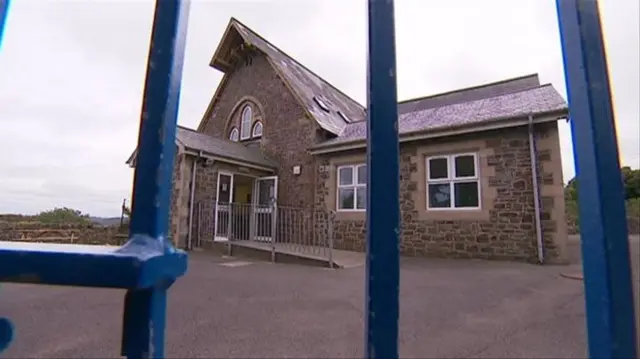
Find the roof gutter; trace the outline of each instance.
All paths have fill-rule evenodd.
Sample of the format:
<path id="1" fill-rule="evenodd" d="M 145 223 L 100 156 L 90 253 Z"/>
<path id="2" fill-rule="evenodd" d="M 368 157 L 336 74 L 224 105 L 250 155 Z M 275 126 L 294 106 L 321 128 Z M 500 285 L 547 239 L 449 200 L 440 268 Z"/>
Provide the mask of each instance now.
<path id="1" fill-rule="evenodd" d="M 218 161 L 245 167 L 251 168 L 263 171 L 270 172 L 274 172 L 276 168 L 273 168 L 257 164 L 250 163 L 241 161 L 204 152 L 200 150 L 189 148 L 185 148 L 185 153 L 189 155 L 207 159 L 211 159 L 215 161 Z"/>
<path id="2" fill-rule="evenodd" d="M 192 250 L 193 246 L 192 235 L 193 235 L 194 209 L 195 193 L 196 181 L 197 167 L 198 161 L 202 155 L 202 151 L 199 151 L 194 160 L 192 165 L 190 182 L 191 181 L 189 197 L 189 214 L 188 227 L 187 246 L 187 250 Z"/>
<path id="3" fill-rule="evenodd" d="M 537 253 L 539 264 L 544 264 L 545 261 L 543 235 L 543 231 L 541 221 L 541 208 L 540 191 L 538 177 L 539 175 L 537 157 L 537 150 L 534 126 L 534 119 L 531 114 L 528 118 L 528 133 L 530 156 L 534 205 L 535 235 L 536 233 Z"/>
<path id="4" fill-rule="evenodd" d="M 416 132 L 405 134 L 401 134 L 399 141 L 401 143 L 459 135 L 508 128 L 524 126 L 528 126 L 528 117 L 507 120 L 499 118 L 480 126 L 476 125 L 425 132 Z M 309 150 L 309 153 L 313 155 L 325 154 L 366 148 L 366 139 L 358 139 L 358 140 L 332 145 L 318 146 Z M 555 122 L 563 118 L 567 117 L 567 110 L 561 110 L 538 114 L 535 123 Z"/>

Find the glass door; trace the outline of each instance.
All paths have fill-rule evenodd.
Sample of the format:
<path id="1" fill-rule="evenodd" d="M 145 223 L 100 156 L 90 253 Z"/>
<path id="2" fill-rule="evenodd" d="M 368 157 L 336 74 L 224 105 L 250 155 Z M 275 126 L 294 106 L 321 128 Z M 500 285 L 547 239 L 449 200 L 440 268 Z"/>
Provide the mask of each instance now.
<path id="1" fill-rule="evenodd" d="M 217 241 L 226 241 L 229 239 L 229 235 L 231 215 L 231 200 L 233 197 L 233 175 L 229 173 L 218 172 L 216 204 L 215 207 L 215 234 L 214 239 Z"/>
<path id="2" fill-rule="evenodd" d="M 271 177 L 263 177 L 256 180 L 255 190 L 256 194 L 255 199 L 254 215 L 255 231 L 255 240 L 271 242 L 274 236 L 273 229 L 276 219 L 276 213 L 275 208 L 277 201 L 277 179 L 276 175 Z"/>

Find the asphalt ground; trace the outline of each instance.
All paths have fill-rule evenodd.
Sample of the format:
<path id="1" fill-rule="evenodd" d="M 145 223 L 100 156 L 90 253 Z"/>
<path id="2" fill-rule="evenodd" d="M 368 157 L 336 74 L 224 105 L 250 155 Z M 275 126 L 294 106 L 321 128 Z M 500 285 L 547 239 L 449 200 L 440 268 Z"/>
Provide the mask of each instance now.
<path id="1" fill-rule="evenodd" d="M 239 258 L 222 258 L 210 253 L 196 253 L 191 257 L 189 273 L 170 289 L 166 341 L 167 356 L 178 358 L 347 358 L 362 357 L 364 353 L 364 267 L 334 270 L 287 264 L 273 264 Z M 429 358 L 586 358 L 585 319 L 582 281 L 564 278 L 560 274 L 580 270 L 579 241 L 573 237 L 570 247 L 573 264 L 569 266 L 540 266 L 516 263 L 464 260 L 402 259 L 401 271 L 400 353 L 402 357 Z M 0 316 L 10 317 L 16 326 L 16 337 L 12 345 L 2 356 L 6 358 L 111 358 L 119 356 L 123 291 L 5 284 L 0 289 Z M 633 253 L 636 295 L 640 285 L 638 263 L 638 237 L 631 239 Z"/>

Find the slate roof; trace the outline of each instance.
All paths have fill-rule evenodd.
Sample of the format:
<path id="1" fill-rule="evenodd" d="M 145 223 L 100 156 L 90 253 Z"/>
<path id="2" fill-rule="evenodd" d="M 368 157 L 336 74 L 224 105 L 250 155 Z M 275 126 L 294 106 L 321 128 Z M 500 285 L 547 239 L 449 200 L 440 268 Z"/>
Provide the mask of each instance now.
<path id="1" fill-rule="evenodd" d="M 292 89 L 304 103 L 309 111 L 315 118 L 320 127 L 336 135 L 340 134 L 349 122 L 365 120 L 365 111 L 363 106 L 308 69 L 236 19 L 232 18 L 229 25 L 239 33 L 245 42 L 254 46 L 269 57 L 278 69 L 286 78 Z M 330 111 L 323 110 L 321 103 L 326 104 Z"/>
<path id="2" fill-rule="evenodd" d="M 562 117 L 567 115 L 568 107 L 563 97 L 549 84 L 493 96 L 469 101 L 442 101 L 438 100 L 400 104 L 398 122 L 400 135 L 446 130 L 465 127 L 471 127 L 504 120 L 508 120 L 546 114 L 555 115 Z M 314 147 L 319 148 L 329 147 L 340 144 L 365 140 L 367 130 L 366 121 L 348 124 L 342 133 L 335 138 L 324 142 Z"/>
<path id="3" fill-rule="evenodd" d="M 523 76 L 507 79 L 501 81 L 483 84 L 472 87 L 463 88 L 452 91 L 414 99 L 402 101 L 398 105 L 398 111 L 400 114 L 419 111 L 424 109 L 437 107 L 478 100 L 536 88 L 540 87 L 539 78 L 537 74 L 531 74 Z"/>
<path id="4" fill-rule="evenodd" d="M 277 163 L 264 154 L 258 147 L 248 147 L 240 143 L 210 136 L 182 126 L 177 126 L 176 139 L 187 148 L 198 151 L 202 151 L 209 154 L 224 158 L 237 160 L 251 164 L 259 165 L 270 168 L 277 168 Z"/>
<path id="5" fill-rule="evenodd" d="M 188 149 L 196 151 L 201 151 L 206 154 L 213 155 L 225 159 L 236 160 L 244 163 L 257 165 L 273 169 L 277 169 L 277 162 L 271 159 L 267 156 L 257 147 L 249 147 L 237 142 L 234 142 L 223 139 L 213 137 L 179 125 L 178 124 L 176 132 L 176 142 L 178 142 Z M 126 162 L 130 166 L 137 155 L 137 148 L 128 159 Z"/>

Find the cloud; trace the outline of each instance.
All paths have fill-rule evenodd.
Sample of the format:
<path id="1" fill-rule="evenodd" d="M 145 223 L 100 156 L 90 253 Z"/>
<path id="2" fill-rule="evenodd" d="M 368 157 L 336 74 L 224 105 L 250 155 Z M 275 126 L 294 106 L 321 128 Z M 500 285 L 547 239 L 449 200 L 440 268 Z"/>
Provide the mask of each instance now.
<path id="1" fill-rule="evenodd" d="M 133 172 L 123 164 L 135 146 L 153 9 L 153 1 L 42 1 L 13 1 L 0 60 L 0 153 L 9 155 L 0 156 L 0 212 L 33 213 L 56 206 L 70 206 L 95 215 L 118 215 L 122 199 L 130 196 Z M 399 99 L 406 99 L 531 73 L 539 73 L 542 81 L 551 83 L 563 94 L 565 90 L 554 0 L 490 0 L 482 2 L 471 0 L 429 1 L 397 0 L 396 5 L 396 25 Z M 362 103 L 366 103 L 366 2 L 329 0 L 315 1 L 263 1 L 193 1 L 190 19 L 179 122 L 185 126 L 196 127 L 221 77 L 208 63 L 231 16 L 238 18 L 304 64 Z M 635 167 L 639 166 L 640 98 L 638 1 L 622 0 L 602 3 L 602 8 L 622 162 Z M 569 126 L 561 124 L 564 180 L 573 177 L 573 162 Z"/>

